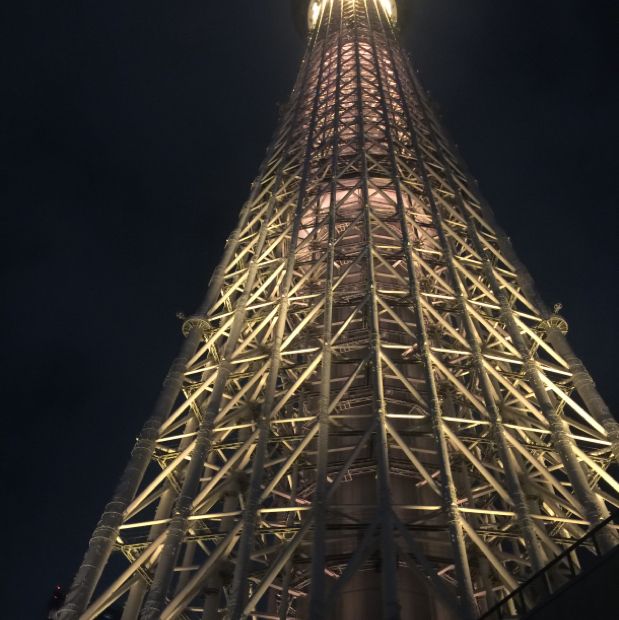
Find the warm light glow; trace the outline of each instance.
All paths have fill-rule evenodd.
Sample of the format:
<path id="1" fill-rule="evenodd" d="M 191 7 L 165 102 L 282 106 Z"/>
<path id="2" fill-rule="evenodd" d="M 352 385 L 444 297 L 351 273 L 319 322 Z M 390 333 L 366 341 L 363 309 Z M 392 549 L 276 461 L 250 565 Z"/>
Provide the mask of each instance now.
<path id="1" fill-rule="evenodd" d="M 394 9 L 392 0 L 380 0 L 380 3 L 383 8 L 388 16 L 391 18 L 393 15 L 393 9 Z"/>
<path id="2" fill-rule="evenodd" d="M 308 21 L 309 29 L 312 30 L 317 26 L 321 13 L 323 9 L 329 0 L 314 0 L 309 4 L 308 15 Z M 386 15 L 391 21 L 395 22 L 396 16 L 395 0 L 375 0 L 380 6 Z"/>
<path id="3" fill-rule="evenodd" d="M 320 14 L 321 6 L 322 2 L 315 0 L 310 7 L 309 22 L 310 29 L 312 29 L 316 26 Z"/>

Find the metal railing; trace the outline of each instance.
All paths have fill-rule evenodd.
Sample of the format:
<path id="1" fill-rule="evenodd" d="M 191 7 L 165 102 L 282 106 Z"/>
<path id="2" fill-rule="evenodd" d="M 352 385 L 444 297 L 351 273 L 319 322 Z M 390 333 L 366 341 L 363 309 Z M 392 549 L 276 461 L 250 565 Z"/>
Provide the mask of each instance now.
<path id="1" fill-rule="evenodd" d="M 599 558 L 604 554 L 599 543 L 599 537 L 606 528 L 612 528 L 615 532 L 616 522 L 619 518 L 619 510 L 617 510 L 575 543 L 557 556 L 540 571 L 535 574 L 481 616 L 479 620 L 499 620 L 513 618 L 521 618 L 554 595 L 578 575 L 588 568 L 596 564 Z"/>

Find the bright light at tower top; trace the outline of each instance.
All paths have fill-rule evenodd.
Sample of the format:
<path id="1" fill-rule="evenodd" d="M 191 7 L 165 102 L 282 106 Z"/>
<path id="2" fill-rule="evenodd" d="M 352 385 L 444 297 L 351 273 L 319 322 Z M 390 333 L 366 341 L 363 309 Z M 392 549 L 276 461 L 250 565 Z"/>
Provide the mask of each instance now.
<path id="1" fill-rule="evenodd" d="M 318 1 L 314 1 L 310 4 L 309 11 L 309 25 L 310 29 L 313 29 L 317 23 L 319 18 L 322 6 L 320 5 L 324 4 L 324 0 L 322 2 Z"/>
<path id="2" fill-rule="evenodd" d="M 394 12 L 394 4 L 393 0 L 380 0 L 380 3 L 388 16 L 388 17 L 393 18 L 395 17 Z"/>
<path id="3" fill-rule="evenodd" d="M 312 0 L 309 5 L 308 14 L 308 21 L 309 29 L 311 30 L 318 24 L 322 11 L 335 0 Z M 375 2 L 378 8 L 383 10 L 388 18 L 395 22 L 396 18 L 396 13 L 395 0 L 341 0 L 345 2 L 348 1 Z"/>

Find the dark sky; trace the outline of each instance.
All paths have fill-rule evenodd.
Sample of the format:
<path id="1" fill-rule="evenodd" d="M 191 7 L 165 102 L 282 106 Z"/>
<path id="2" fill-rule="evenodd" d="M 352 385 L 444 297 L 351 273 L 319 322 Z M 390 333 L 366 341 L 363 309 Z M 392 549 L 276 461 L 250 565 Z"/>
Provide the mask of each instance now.
<path id="1" fill-rule="evenodd" d="M 110 495 L 180 341 L 179 309 L 190 314 L 199 301 L 261 160 L 276 120 L 276 102 L 286 101 L 303 47 L 290 22 L 288 0 L 22 1 L 4 9 L 1 139 L 3 338 L 2 401 L 4 405 L 3 475 L 5 558 L 3 618 L 39 619 L 55 583 L 68 584 L 102 507 Z M 612 355 L 616 347 L 617 181 L 618 101 L 614 68 L 617 15 L 611 0 L 411 0 L 405 42 L 444 120 L 547 302 L 563 301 L 574 347 L 588 365 L 611 406 L 619 401 Z"/>

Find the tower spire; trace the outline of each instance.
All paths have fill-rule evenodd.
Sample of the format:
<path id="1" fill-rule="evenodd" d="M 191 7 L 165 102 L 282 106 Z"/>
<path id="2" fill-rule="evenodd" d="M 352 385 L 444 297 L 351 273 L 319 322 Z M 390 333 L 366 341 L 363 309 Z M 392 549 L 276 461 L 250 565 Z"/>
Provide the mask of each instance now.
<path id="1" fill-rule="evenodd" d="M 475 618 L 609 516 L 609 507 L 619 505 L 619 483 L 611 473 L 618 456 L 619 428 L 565 338 L 565 323 L 543 305 L 525 271 L 443 132 L 399 42 L 396 5 L 392 0 L 311 0 L 308 5 L 308 43 L 298 78 L 265 160 L 197 313 L 183 322 L 184 341 L 111 501 L 107 504 L 58 618 L 90 620 L 121 600 L 124 620 L 246 618 Z M 609 525 L 598 537 L 601 553 L 617 545 L 617 532 Z M 113 553 L 125 558 L 124 568 L 109 560 Z"/>

